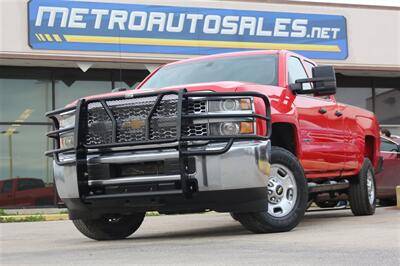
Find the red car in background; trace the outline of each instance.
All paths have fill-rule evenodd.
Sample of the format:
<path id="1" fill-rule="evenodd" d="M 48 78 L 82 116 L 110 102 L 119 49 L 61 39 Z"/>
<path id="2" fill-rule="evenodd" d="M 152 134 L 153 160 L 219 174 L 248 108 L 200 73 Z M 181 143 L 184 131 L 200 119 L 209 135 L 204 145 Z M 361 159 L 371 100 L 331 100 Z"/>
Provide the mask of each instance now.
<path id="1" fill-rule="evenodd" d="M 43 180 L 35 178 L 13 178 L 13 179 L 0 180 L 0 207 L 23 207 L 46 206 L 54 205 L 57 201 L 55 190 L 53 186 L 48 187 L 47 188 Z"/>
<path id="2" fill-rule="evenodd" d="M 396 186 L 400 186 L 400 138 L 394 137 L 393 138 L 381 137 L 381 155 L 383 158 L 383 171 L 376 175 L 377 198 L 380 200 L 381 205 L 394 205 L 396 201 Z"/>

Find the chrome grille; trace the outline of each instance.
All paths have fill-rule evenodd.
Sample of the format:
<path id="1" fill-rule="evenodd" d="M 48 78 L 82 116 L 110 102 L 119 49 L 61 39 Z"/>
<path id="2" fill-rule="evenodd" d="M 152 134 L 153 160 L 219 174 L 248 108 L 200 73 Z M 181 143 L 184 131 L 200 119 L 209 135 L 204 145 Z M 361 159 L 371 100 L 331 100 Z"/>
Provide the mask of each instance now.
<path id="1" fill-rule="evenodd" d="M 143 97 L 137 98 L 105 101 L 116 121 L 117 129 L 116 142 L 119 143 L 142 141 L 146 141 L 146 130 L 145 126 L 147 118 L 152 109 L 157 97 Z M 175 138 L 177 135 L 176 127 L 177 107 L 177 95 L 167 95 L 162 100 L 154 112 L 150 121 L 150 131 L 149 140 L 164 140 Z M 103 106 L 98 102 L 88 104 L 88 118 L 87 122 L 88 129 L 86 139 L 86 145 L 108 144 L 112 142 L 112 122 Z M 182 134 L 188 136 L 205 136 L 209 133 L 207 124 L 188 125 L 182 129 Z M 205 113 L 207 104 L 206 101 L 201 101 L 195 100 L 188 103 L 186 107 L 183 111 L 189 114 Z"/>

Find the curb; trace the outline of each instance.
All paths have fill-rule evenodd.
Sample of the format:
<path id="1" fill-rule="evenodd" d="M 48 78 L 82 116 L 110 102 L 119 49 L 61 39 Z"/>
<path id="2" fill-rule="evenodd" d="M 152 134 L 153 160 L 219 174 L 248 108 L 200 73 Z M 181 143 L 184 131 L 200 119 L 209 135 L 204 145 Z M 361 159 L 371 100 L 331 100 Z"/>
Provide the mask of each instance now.
<path id="1" fill-rule="evenodd" d="M 68 214 L 34 214 L 32 215 L 12 215 L 0 216 L 0 223 L 23 222 L 27 222 L 44 221 L 56 221 L 69 220 Z"/>
<path id="2" fill-rule="evenodd" d="M 23 215 L 19 214 L 13 215 L 6 215 L 0 216 L 0 223 L 4 223 L 23 222 L 29 222 L 50 221 L 58 221 L 69 220 L 69 217 L 67 213 L 57 214 L 42 214 L 38 213 L 40 214 L 31 214 Z M 159 216 L 159 212 L 148 212 L 147 211 L 146 216 Z"/>

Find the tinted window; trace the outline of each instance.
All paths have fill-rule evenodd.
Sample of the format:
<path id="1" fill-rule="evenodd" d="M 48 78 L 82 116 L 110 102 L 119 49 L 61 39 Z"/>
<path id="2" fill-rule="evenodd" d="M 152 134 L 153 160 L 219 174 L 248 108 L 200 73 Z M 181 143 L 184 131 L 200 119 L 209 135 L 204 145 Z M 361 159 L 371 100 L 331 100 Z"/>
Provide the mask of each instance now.
<path id="1" fill-rule="evenodd" d="M 227 57 L 210 59 L 177 64 L 163 67 L 152 76 L 140 89 L 147 89 L 151 88 L 156 89 L 164 87 L 188 84 L 209 82 L 230 81 L 235 81 L 248 82 L 269 85 L 277 85 L 277 59 L 276 55 L 251 55 L 253 56 Z"/>
<path id="2" fill-rule="evenodd" d="M 307 74 L 299 58 L 294 57 L 290 57 L 288 60 L 288 72 L 289 84 L 293 84 L 298 79 L 303 79 L 308 78 Z M 303 90 L 307 90 L 311 89 L 311 85 L 308 83 L 304 83 L 303 86 Z"/>
<path id="3" fill-rule="evenodd" d="M 5 193 L 13 191 L 12 190 L 12 180 L 7 180 L 9 181 L 5 181 L 3 184 L 3 186 L 1 192 L 1 193 Z"/>
<path id="4" fill-rule="evenodd" d="M 20 191 L 33 189 L 42 188 L 44 187 L 44 184 L 42 180 L 36 179 L 22 179 L 18 181 L 18 183 L 17 190 Z"/>
<path id="5" fill-rule="evenodd" d="M 394 152 L 398 151 L 398 146 L 394 143 L 385 139 L 381 139 L 381 151 Z"/>

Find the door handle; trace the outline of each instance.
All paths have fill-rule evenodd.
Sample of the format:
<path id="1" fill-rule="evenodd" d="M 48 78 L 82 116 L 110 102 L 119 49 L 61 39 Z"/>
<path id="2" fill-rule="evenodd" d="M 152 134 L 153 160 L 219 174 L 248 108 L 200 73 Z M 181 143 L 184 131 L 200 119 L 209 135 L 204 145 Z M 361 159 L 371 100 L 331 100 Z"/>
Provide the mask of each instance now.
<path id="1" fill-rule="evenodd" d="M 323 108 L 320 108 L 318 112 L 321 114 L 323 114 L 327 113 L 327 110 Z"/>
<path id="2" fill-rule="evenodd" d="M 344 114 L 343 113 L 339 111 L 336 111 L 335 114 L 335 116 L 340 117 Z"/>

